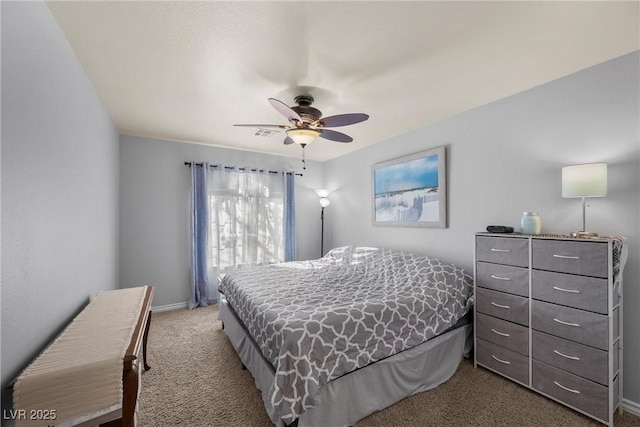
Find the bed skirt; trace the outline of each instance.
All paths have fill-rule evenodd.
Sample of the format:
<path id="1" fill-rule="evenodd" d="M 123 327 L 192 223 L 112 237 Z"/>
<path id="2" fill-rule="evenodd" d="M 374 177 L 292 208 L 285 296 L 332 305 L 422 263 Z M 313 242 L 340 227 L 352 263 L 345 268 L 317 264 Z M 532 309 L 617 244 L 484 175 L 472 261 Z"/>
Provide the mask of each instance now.
<path id="1" fill-rule="evenodd" d="M 414 348 L 404 351 L 331 381 L 322 387 L 319 399 L 320 406 L 307 410 L 298 419 L 298 427 L 324 427 L 353 426 L 359 420 L 379 410 L 386 408 L 408 396 L 434 388 L 448 380 L 456 371 L 463 357 L 469 355 L 472 347 L 472 324 L 468 323 L 434 338 Z M 275 378 L 275 370 L 262 354 L 223 295 L 221 295 L 219 306 L 220 319 L 224 324 L 224 329 L 243 364 L 253 375 L 257 387 L 261 392 L 265 408 L 272 422 L 279 427 L 285 426 L 275 412 L 268 392 Z"/>

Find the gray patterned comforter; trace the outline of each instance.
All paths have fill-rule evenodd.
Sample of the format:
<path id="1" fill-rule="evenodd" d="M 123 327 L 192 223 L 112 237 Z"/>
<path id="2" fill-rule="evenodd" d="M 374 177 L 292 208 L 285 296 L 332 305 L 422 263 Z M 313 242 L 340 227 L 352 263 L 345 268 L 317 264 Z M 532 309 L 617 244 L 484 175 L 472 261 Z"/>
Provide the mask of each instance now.
<path id="1" fill-rule="evenodd" d="M 357 247 L 345 247 L 331 250 L 325 257 L 316 260 L 282 263 L 236 270 L 223 276 L 220 288 L 266 358 L 275 368 L 275 381 L 268 394 L 282 420 L 289 424 L 306 410 L 318 405 L 319 389 L 326 383 L 347 373 L 420 344 L 448 329 L 470 310 L 473 279 L 459 268 L 422 255 L 385 249 Z"/>

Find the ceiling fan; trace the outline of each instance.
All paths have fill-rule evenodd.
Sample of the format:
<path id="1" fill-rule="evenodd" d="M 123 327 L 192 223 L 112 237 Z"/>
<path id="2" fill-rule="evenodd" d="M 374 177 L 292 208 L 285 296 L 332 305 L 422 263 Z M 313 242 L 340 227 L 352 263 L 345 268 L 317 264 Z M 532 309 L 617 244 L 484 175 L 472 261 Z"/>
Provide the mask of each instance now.
<path id="1" fill-rule="evenodd" d="M 303 169 L 306 169 L 304 155 L 304 148 L 318 137 L 333 141 L 344 143 L 352 142 L 353 138 L 343 133 L 328 128 L 345 126 L 365 121 L 370 117 L 366 114 L 360 113 L 341 114 L 323 117 L 321 111 L 311 106 L 315 99 L 309 95 L 299 95 L 294 98 L 296 106 L 290 107 L 275 98 L 267 99 L 275 109 L 287 118 L 289 125 L 253 124 L 234 124 L 236 126 L 285 129 L 287 136 L 284 141 L 286 145 L 297 143 L 303 148 Z"/>

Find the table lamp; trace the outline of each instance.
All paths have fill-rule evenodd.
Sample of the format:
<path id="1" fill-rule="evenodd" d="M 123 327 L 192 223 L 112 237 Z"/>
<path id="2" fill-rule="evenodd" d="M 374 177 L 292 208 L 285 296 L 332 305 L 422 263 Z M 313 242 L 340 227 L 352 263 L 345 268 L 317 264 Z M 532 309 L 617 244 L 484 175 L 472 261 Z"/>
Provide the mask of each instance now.
<path id="1" fill-rule="evenodd" d="M 570 233 L 572 237 L 597 237 L 598 233 L 586 231 L 586 197 L 603 197 L 607 195 L 607 163 L 593 163 L 570 166 L 562 167 L 562 197 L 567 198 L 582 198 L 582 230 Z"/>

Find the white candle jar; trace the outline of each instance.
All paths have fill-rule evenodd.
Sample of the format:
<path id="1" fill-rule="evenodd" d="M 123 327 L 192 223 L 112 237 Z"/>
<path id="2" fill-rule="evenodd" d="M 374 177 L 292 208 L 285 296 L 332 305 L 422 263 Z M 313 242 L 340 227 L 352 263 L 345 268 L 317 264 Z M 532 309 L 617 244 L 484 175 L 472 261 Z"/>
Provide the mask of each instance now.
<path id="1" fill-rule="evenodd" d="M 540 234 L 541 230 L 541 222 L 539 214 L 536 212 L 524 212 L 521 219 L 521 232 L 524 234 Z"/>

